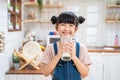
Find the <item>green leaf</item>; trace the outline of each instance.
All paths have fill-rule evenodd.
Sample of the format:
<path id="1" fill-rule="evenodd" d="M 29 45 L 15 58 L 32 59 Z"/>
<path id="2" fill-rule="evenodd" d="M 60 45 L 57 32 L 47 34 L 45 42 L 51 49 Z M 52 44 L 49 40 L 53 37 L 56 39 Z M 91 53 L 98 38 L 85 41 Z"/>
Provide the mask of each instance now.
<path id="1" fill-rule="evenodd" d="M 43 7 L 43 3 L 42 0 L 37 0 L 37 1 L 39 8 L 40 13 L 41 12 Z"/>
<path id="2" fill-rule="evenodd" d="M 19 63 L 20 61 L 20 57 L 16 55 L 13 54 L 12 59 L 13 59 L 13 63 Z"/>

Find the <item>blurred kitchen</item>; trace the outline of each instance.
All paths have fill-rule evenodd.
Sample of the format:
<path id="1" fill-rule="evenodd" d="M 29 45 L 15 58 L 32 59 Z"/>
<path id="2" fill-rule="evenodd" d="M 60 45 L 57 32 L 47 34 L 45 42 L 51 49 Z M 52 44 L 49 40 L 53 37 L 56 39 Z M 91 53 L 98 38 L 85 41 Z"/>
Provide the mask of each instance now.
<path id="1" fill-rule="evenodd" d="M 18 59 L 17 62 L 24 65 L 18 69 L 13 68 L 13 62 L 17 63 L 16 60 L 13 60 L 13 56 L 20 52 L 20 53 L 24 52 L 22 50 L 25 44 L 30 41 L 33 41 L 38 43 L 42 51 L 44 51 L 46 45 L 47 45 L 59 39 L 59 36 L 55 29 L 55 25 L 51 24 L 50 20 L 51 16 L 56 15 L 56 16 L 63 11 L 71 11 L 75 13 L 76 15 L 85 17 L 86 20 L 85 23 L 79 25 L 79 29 L 75 36 L 76 40 L 79 41 L 87 46 L 89 53 L 91 59 L 93 64 L 90 66 L 90 70 L 89 75 L 85 80 L 120 80 L 120 70 L 119 72 L 120 64 L 120 0 L 0 0 L 0 80 L 50 80 L 50 76 L 46 77 L 41 74 L 39 69 L 38 69 L 36 64 L 32 64 L 35 62 L 33 60 L 33 63 L 28 61 L 29 63 L 21 63 Z M 32 66 L 35 70 L 30 69 L 26 71 L 23 69 L 31 64 Z M 27 62 L 27 59 L 23 59 Z"/>

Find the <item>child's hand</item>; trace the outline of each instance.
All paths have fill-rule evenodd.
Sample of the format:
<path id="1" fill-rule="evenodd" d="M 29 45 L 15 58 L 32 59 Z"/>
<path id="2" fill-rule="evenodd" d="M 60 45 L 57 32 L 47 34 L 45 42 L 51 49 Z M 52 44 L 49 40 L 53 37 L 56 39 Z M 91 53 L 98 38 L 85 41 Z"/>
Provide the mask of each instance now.
<path id="1" fill-rule="evenodd" d="M 73 41 L 68 43 L 68 47 L 67 52 L 71 54 L 71 58 L 74 56 L 76 56 L 75 52 L 76 54 L 75 42 Z"/>
<path id="2" fill-rule="evenodd" d="M 63 45 L 64 47 L 64 43 L 58 43 L 58 51 L 57 55 L 60 57 L 62 56 L 62 52 L 64 51 Z"/>
<path id="3" fill-rule="evenodd" d="M 69 46 L 70 48 L 69 43 L 58 43 L 58 56 L 61 57 L 63 52 L 69 52 Z"/>
<path id="4" fill-rule="evenodd" d="M 58 52 L 61 53 L 61 56 L 63 52 L 67 52 L 70 53 L 71 57 L 74 56 L 75 56 L 75 49 L 76 51 L 75 45 L 73 40 L 72 42 L 62 43 L 61 42 L 59 48 Z"/>

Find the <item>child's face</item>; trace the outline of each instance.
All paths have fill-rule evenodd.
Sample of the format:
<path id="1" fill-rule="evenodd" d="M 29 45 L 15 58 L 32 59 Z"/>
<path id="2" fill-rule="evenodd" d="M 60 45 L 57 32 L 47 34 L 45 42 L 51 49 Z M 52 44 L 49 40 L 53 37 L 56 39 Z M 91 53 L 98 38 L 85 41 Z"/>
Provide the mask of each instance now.
<path id="1" fill-rule="evenodd" d="M 76 32 L 78 28 L 73 24 L 64 23 L 61 23 L 59 24 L 58 25 L 56 28 L 56 29 L 58 32 L 60 36 L 69 37 L 69 36 L 73 36 Z"/>

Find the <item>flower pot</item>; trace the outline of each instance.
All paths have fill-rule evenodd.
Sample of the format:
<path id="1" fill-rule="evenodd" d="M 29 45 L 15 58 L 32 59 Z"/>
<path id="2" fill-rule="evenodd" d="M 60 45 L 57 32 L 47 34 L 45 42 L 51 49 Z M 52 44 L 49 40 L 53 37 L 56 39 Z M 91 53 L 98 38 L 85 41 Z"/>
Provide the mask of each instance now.
<path id="1" fill-rule="evenodd" d="M 14 69 L 17 70 L 19 70 L 20 64 L 21 63 L 14 63 L 13 66 L 14 64 Z"/>

